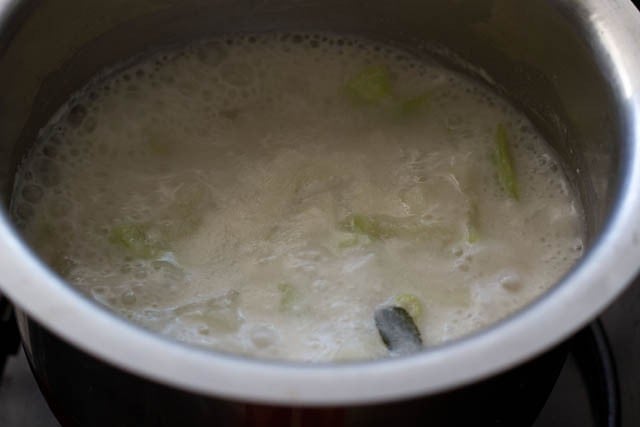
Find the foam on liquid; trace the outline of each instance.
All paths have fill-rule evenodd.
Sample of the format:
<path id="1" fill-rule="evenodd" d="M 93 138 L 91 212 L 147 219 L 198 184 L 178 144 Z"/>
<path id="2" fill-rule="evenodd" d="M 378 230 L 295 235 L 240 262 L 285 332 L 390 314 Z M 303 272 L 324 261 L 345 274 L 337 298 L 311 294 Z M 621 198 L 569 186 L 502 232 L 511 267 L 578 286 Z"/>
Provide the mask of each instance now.
<path id="1" fill-rule="evenodd" d="M 376 358 L 387 354 L 373 323 L 374 308 L 403 294 L 416 295 L 425 307 L 416 320 L 426 345 L 434 345 L 493 323 L 532 301 L 558 280 L 582 254 L 581 208 L 552 152 L 525 117 L 489 90 L 435 64 L 414 58 L 402 51 L 358 39 L 320 35 L 281 34 L 210 40 L 153 55 L 107 77 L 99 77 L 73 97 L 46 129 L 18 172 L 12 207 L 15 220 L 44 259 L 81 292 L 146 328 L 198 345 L 260 357 L 312 361 Z M 395 96 L 377 105 L 355 105 L 343 91 L 349 79 L 370 64 L 387 66 L 391 72 Z M 521 192 L 519 202 L 508 197 L 499 185 L 492 157 L 497 124 L 507 127 Z M 410 233 L 377 239 L 346 231 L 343 222 L 351 214 L 386 215 L 404 224 Z M 427 107 L 407 117 L 396 113 L 397 101 L 428 93 Z M 145 237 L 142 251 L 118 243 L 118 233 L 132 229 Z M 477 238 L 469 239 L 470 222 L 477 230 Z"/>

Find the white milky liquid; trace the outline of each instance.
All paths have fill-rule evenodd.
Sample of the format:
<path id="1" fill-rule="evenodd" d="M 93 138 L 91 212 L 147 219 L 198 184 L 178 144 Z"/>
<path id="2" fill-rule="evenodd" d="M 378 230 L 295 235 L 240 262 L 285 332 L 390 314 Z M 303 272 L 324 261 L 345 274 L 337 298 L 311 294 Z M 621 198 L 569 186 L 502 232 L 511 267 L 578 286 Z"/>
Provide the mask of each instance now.
<path id="1" fill-rule="evenodd" d="M 378 358 L 388 354 L 373 323 L 373 311 L 381 305 L 418 300 L 421 310 L 408 306 L 427 346 L 450 340 L 497 321 L 535 299 L 566 273 L 582 252 L 582 215 L 580 205 L 550 149 L 525 117 L 487 89 L 433 63 L 417 60 L 404 52 L 358 39 L 312 35 L 263 35 L 206 41 L 149 56 L 122 71 L 97 79 L 70 100 L 44 133 L 19 170 L 12 207 L 15 220 L 41 256 L 75 288 L 117 313 L 149 329 L 196 345 L 259 357 L 311 361 Z M 519 187 L 519 200 L 515 200 L 499 183 L 494 159 L 496 130 L 502 124 L 507 132 Z M 357 75 L 372 67 L 389 71 L 390 91 L 373 102 L 359 102 L 348 89 Z M 367 219 L 369 228 L 353 223 Z"/>

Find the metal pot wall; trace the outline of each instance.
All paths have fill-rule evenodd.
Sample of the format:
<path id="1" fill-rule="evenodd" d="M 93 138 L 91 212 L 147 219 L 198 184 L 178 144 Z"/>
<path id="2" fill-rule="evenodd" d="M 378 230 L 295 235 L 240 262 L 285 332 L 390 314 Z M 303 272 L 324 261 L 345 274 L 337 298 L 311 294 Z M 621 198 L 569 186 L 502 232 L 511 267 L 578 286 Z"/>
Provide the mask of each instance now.
<path id="1" fill-rule="evenodd" d="M 21 240 L 4 209 L 0 218 L 0 286 L 19 308 L 18 318 L 25 349 L 41 386 L 59 417 L 68 425 L 141 425 L 379 425 L 390 423 L 444 425 L 528 425 L 549 389 L 562 360 L 562 348 L 537 357 L 569 336 L 594 317 L 622 291 L 640 266 L 640 158 L 638 133 L 640 73 L 640 16 L 628 0 L 472 0 L 302 0 L 5 0 L 0 2 L 0 183 L 5 207 L 9 200 L 16 167 L 38 135 L 38 130 L 73 91 L 79 88 L 103 67 L 156 46 L 217 34 L 242 31 L 311 30 L 354 33 L 400 45 L 418 54 L 433 53 L 451 66 L 485 81 L 507 96 L 529 116 L 557 150 L 585 205 L 589 244 L 584 259 L 547 294 L 523 310 L 488 329 L 410 357 L 361 363 L 310 365 L 261 361 L 201 350 L 151 334 L 116 317 L 74 291 L 49 270 Z M 540 397 L 533 405 L 522 405 L 524 389 Z M 511 418 L 511 411 L 520 411 L 520 418 Z"/>

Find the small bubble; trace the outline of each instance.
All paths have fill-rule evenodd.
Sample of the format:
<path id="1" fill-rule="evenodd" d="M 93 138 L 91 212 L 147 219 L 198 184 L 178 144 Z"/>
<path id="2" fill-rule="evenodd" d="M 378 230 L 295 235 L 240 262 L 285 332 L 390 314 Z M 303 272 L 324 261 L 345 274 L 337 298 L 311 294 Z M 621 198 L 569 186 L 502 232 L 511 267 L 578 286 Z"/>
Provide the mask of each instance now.
<path id="1" fill-rule="evenodd" d="M 508 274 L 500 279 L 500 285 L 506 290 L 512 292 L 516 292 L 522 289 L 523 285 L 521 281 L 519 276 L 514 274 Z"/>
<path id="2" fill-rule="evenodd" d="M 90 134 L 91 133 L 96 129 L 97 125 L 97 121 L 94 117 L 90 117 L 84 121 L 82 128 L 85 132 Z"/>
<path id="3" fill-rule="evenodd" d="M 50 209 L 51 214 L 55 216 L 65 216 L 71 210 L 72 204 L 69 200 L 63 197 L 60 197 L 55 199 L 51 202 Z"/>
<path id="4" fill-rule="evenodd" d="M 58 185 L 60 182 L 60 172 L 58 166 L 50 160 L 46 159 L 42 159 L 36 163 L 35 167 L 36 171 L 36 174 L 40 180 L 43 185 L 47 187 L 52 187 Z"/>
<path id="5" fill-rule="evenodd" d="M 469 265 L 466 263 L 460 263 L 456 265 L 457 269 L 463 272 L 468 272 L 470 269 Z"/>
<path id="6" fill-rule="evenodd" d="M 197 48 L 196 53 L 196 57 L 203 63 L 211 66 L 215 66 L 221 63 L 228 55 L 227 50 L 219 43 L 214 41 L 212 42 L 208 42 Z"/>
<path id="7" fill-rule="evenodd" d="M 134 273 L 134 277 L 139 280 L 145 279 L 147 276 L 147 272 L 145 268 L 137 268 Z"/>
<path id="8" fill-rule="evenodd" d="M 21 219 L 26 221 L 33 217 L 35 213 L 33 206 L 27 203 L 21 203 L 17 205 L 16 212 L 16 216 Z"/>
<path id="9" fill-rule="evenodd" d="M 272 326 L 260 325 L 252 329 L 250 333 L 251 340 L 254 345 L 258 348 L 262 348 L 267 347 L 273 345 L 277 341 L 278 337 L 277 333 Z"/>
<path id="10" fill-rule="evenodd" d="M 126 290 L 121 296 L 121 302 L 125 305 L 129 306 L 135 304 L 137 300 L 136 295 L 132 290 Z"/>
<path id="11" fill-rule="evenodd" d="M 43 153 L 46 157 L 53 158 L 57 157 L 58 153 L 58 149 L 55 146 L 51 145 L 45 145 L 42 150 Z"/>
<path id="12" fill-rule="evenodd" d="M 43 197 L 44 193 L 41 187 L 29 184 L 24 186 L 22 190 L 22 195 L 25 200 L 32 203 L 36 203 L 40 201 Z"/>
<path id="13" fill-rule="evenodd" d="M 78 104 L 73 107 L 69 112 L 67 118 L 67 122 L 73 127 L 79 127 L 82 123 L 87 115 L 87 110 L 85 106 Z"/>

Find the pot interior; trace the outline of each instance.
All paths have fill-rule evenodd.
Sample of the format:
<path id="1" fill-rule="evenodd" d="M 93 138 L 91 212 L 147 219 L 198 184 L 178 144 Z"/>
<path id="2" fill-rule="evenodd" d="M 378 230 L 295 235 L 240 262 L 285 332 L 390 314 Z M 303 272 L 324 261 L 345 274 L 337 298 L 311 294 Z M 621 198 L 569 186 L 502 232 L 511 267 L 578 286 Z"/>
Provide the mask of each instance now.
<path id="1" fill-rule="evenodd" d="M 420 55 L 434 55 L 450 66 L 494 88 L 524 112 L 551 144 L 563 162 L 568 177 L 579 193 L 585 211 L 588 239 L 587 254 L 605 228 L 614 211 L 627 167 L 623 161 L 630 148 L 626 133 L 628 117 L 622 106 L 625 98 L 621 83 L 617 81 L 603 43 L 579 6 L 557 1 L 533 0 L 525 2 L 518 0 L 398 0 L 393 2 L 378 0 L 118 0 L 105 1 L 69 0 L 15 0 L 6 9 L 0 30 L 0 189 L 6 206 L 10 200 L 15 172 L 21 160 L 38 137 L 41 128 L 73 92 L 84 86 L 93 76 L 106 67 L 152 49 L 205 37 L 237 32 L 316 31 L 358 35 L 398 46 Z"/>

